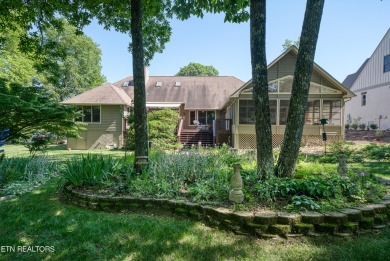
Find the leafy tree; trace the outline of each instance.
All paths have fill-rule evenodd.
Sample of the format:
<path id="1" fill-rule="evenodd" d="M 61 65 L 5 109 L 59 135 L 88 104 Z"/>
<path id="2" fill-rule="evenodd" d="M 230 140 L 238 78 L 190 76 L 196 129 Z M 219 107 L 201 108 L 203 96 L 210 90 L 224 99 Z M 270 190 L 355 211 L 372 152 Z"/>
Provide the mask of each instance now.
<path id="1" fill-rule="evenodd" d="M 47 49 L 45 53 L 38 55 L 32 52 L 22 51 L 20 47 L 21 43 L 21 38 L 24 34 L 23 29 L 18 24 L 14 24 L 12 28 L 3 28 L 3 41 L 0 47 L 0 77 L 7 79 L 10 82 L 19 83 L 25 85 L 31 85 L 32 79 L 36 78 L 47 88 L 52 88 L 61 100 L 79 93 L 102 83 L 105 79 L 101 74 L 101 52 L 92 39 L 84 35 L 76 34 L 76 28 L 68 24 L 65 20 L 61 19 L 64 26 L 60 31 L 52 26 L 44 28 L 41 37 L 46 44 L 50 43 L 52 49 Z"/>
<path id="2" fill-rule="evenodd" d="M 133 53 L 134 99 L 135 152 L 135 158 L 141 156 L 148 156 L 147 118 L 146 113 L 146 98 L 145 87 L 144 66 L 148 64 L 156 52 L 162 52 L 167 41 L 169 41 L 171 33 L 171 28 L 167 19 L 171 17 L 171 13 L 169 10 L 171 7 L 171 1 L 142 1 L 136 0 L 111 2 L 113 1 L 99 1 L 86 0 L 82 1 L 84 8 L 89 11 L 91 15 L 97 17 L 99 23 L 103 24 L 105 29 L 109 29 L 112 27 L 116 30 L 130 35 L 132 40 L 129 46 L 129 50 Z"/>
<path id="3" fill-rule="evenodd" d="M 175 75 L 178 76 L 218 76 L 219 74 L 218 70 L 216 69 L 212 66 L 207 66 L 197 63 L 190 62 L 187 66 L 181 67 L 179 72 Z"/>
<path id="4" fill-rule="evenodd" d="M 0 129 L 10 129 L 8 140 L 23 138 L 30 138 L 32 134 L 39 132 L 51 132 L 61 136 L 74 137 L 78 137 L 80 131 L 84 129 L 84 123 L 73 122 L 77 115 L 76 109 L 72 106 L 64 106 L 55 101 L 54 94 L 38 85 L 27 87 L 17 84 L 9 83 L 4 79 L 0 79 Z"/>
<path id="5" fill-rule="evenodd" d="M 141 166 L 137 164 L 137 157 L 144 156 L 148 156 L 148 146 L 147 125 L 146 102 L 145 77 L 144 72 L 144 58 L 145 60 L 144 51 L 144 45 L 142 31 L 142 2 L 138 0 L 131 0 L 131 29 L 132 43 L 133 65 L 134 87 L 134 113 L 135 135 L 135 166 L 138 172 L 142 172 Z"/>
<path id="6" fill-rule="evenodd" d="M 259 177 L 267 178 L 273 175 L 273 164 L 272 137 L 269 102 L 267 72 L 267 66 L 265 45 L 266 25 L 266 0 L 252 0 L 250 3 L 250 26 L 252 73 L 252 79 L 253 95 L 255 114 L 255 125 L 257 149 L 257 173 Z"/>
<path id="7" fill-rule="evenodd" d="M 294 77 L 292 87 L 292 91 L 283 143 L 275 171 L 277 176 L 293 176 L 298 156 L 305 121 L 304 117 L 306 108 L 314 60 L 315 53 L 324 4 L 324 0 L 308 0 L 307 2 L 304 20 L 300 40 L 300 46 L 295 67 Z"/>
<path id="8" fill-rule="evenodd" d="M 179 5 L 175 6 L 179 11 L 179 16 L 183 19 L 187 19 L 189 14 L 193 13 L 201 18 L 203 15 L 203 11 L 210 12 L 225 12 L 225 21 L 234 22 L 243 22 L 250 19 L 251 53 L 252 73 L 253 98 L 255 106 L 255 118 L 256 116 L 255 126 L 257 147 L 257 173 L 259 177 L 266 178 L 273 175 L 272 131 L 271 126 L 269 104 L 266 55 L 265 48 L 266 12 L 266 0 L 254 0 L 250 1 L 246 0 L 234 1 L 234 5 L 230 0 L 210 1 L 194 1 L 182 1 Z M 250 14 L 248 14 L 247 7 L 250 7 Z"/>
<path id="9" fill-rule="evenodd" d="M 53 44 L 53 48 L 44 53 L 44 58 L 37 65 L 39 71 L 44 75 L 46 79 L 43 83 L 52 87 L 61 100 L 74 96 L 93 87 L 101 85 L 106 80 L 101 73 L 101 51 L 91 38 L 81 34 L 77 34 L 77 29 L 62 19 L 64 25 L 62 30 L 58 30 L 52 26 L 49 27 L 44 30 L 44 40 Z"/>
<path id="10" fill-rule="evenodd" d="M 300 41 L 300 37 L 298 37 L 297 41 L 293 41 L 289 39 L 285 39 L 285 41 L 282 46 L 283 47 L 283 51 L 285 51 L 289 48 L 294 45 L 295 46 L 299 49 Z"/>
<path id="11" fill-rule="evenodd" d="M 38 75 L 34 67 L 34 61 L 25 53 L 21 52 L 19 48 L 20 40 L 21 35 L 23 35 L 23 31 L 21 27 L 14 25 L 13 28 L 4 28 L 2 31 L 2 36 L 3 40 L 0 46 L 0 78 L 3 78 L 10 82 L 15 82 L 19 83 L 23 85 L 31 85 L 32 79 Z"/>

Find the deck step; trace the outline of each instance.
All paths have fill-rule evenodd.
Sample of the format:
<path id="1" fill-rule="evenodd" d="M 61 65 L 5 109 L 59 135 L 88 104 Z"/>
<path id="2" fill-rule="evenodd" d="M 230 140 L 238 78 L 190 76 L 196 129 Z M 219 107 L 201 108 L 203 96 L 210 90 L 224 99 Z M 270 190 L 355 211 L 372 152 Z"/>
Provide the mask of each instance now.
<path id="1" fill-rule="evenodd" d="M 213 139 L 212 132 L 208 131 L 201 131 L 203 130 L 196 131 L 192 130 L 190 131 L 183 131 L 181 132 L 179 140 L 182 145 L 183 143 L 183 146 L 188 146 L 199 145 L 199 143 L 203 146 L 212 146 L 213 144 Z"/>

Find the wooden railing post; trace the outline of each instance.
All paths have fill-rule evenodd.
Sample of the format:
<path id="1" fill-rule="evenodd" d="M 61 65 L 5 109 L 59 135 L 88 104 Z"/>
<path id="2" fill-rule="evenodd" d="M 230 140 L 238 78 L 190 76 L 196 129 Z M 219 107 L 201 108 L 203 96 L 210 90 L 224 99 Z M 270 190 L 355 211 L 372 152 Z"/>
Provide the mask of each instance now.
<path id="1" fill-rule="evenodd" d="M 182 131 L 183 125 L 183 118 L 181 117 L 179 122 L 177 134 L 177 142 L 180 143 L 180 136 Z"/>

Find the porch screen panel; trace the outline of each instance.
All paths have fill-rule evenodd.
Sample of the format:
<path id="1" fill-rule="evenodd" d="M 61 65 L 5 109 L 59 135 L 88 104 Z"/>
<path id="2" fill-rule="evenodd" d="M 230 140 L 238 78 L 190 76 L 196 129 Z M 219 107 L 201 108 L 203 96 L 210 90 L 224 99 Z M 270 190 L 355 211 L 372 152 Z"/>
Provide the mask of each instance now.
<path id="1" fill-rule="evenodd" d="M 307 105 L 305 115 L 305 124 L 308 125 L 316 125 L 320 124 L 319 119 L 320 121 L 320 99 L 309 99 Z"/>
<path id="2" fill-rule="evenodd" d="M 289 104 L 290 101 L 288 100 L 280 100 L 279 118 L 279 125 L 286 125 L 288 112 Z"/>
<path id="3" fill-rule="evenodd" d="M 276 125 L 276 121 L 277 107 L 277 100 L 269 100 L 270 107 L 270 111 L 271 125 Z"/>
<path id="4" fill-rule="evenodd" d="M 254 101 L 253 103 L 253 100 L 239 100 L 239 123 L 242 124 L 255 124 Z"/>
<path id="5" fill-rule="evenodd" d="M 288 78 L 280 79 L 279 82 L 279 92 L 282 93 L 291 93 L 292 87 L 293 78 L 291 77 L 286 77 Z"/>
<path id="6" fill-rule="evenodd" d="M 328 119 L 328 124 L 331 125 L 341 125 L 341 101 L 339 100 L 323 100 L 323 118 Z"/>

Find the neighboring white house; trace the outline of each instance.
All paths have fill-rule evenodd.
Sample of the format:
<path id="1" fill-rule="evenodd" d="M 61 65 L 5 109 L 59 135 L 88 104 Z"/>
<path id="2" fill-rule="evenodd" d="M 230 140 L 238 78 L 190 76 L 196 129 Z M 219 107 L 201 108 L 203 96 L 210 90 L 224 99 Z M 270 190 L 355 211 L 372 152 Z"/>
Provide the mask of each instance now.
<path id="1" fill-rule="evenodd" d="M 390 29 L 389 29 L 369 59 L 367 59 L 355 73 L 347 76 L 343 83 L 347 87 L 357 95 L 345 104 L 346 121 L 353 121 L 353 119 L 361 118 L 360 122 L 369 125 L 374 122 L 382 130 L 390 129 Z"/>

